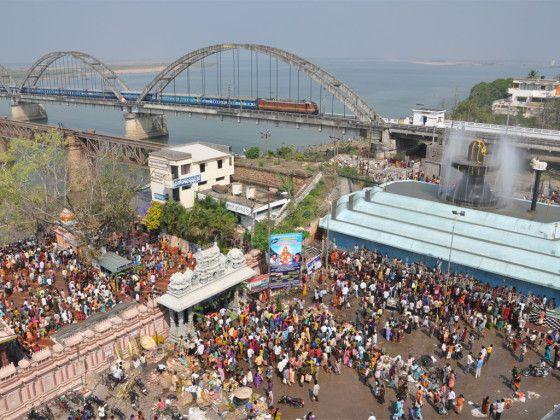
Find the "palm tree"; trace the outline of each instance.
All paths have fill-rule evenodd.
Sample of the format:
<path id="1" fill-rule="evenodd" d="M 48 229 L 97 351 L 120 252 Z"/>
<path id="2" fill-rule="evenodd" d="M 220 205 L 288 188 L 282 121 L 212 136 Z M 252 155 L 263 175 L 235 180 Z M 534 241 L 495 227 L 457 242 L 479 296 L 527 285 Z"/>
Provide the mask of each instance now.
<path id="1" fill-rule="evenodd" d="M 533 69 L 531 69 L 528 74 L 528 78 L 530 78 L 534 79 L 538 77 L 538 71 L 537 71 Z"/>

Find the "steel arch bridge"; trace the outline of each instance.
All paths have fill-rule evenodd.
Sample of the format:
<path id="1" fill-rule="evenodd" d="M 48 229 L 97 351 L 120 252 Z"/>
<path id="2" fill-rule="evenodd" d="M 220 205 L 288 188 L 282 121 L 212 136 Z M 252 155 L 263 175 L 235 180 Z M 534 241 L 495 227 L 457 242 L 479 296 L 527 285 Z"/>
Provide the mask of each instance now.
<path id="1" fill-rule="evenodd" d="M 352 112 L 360 122 L 368 124 L 381 122 L 382 118 L 372 107 L 344 83 L 335 78 L 331 73 L 303 58 L 281 49 L 257 44 L 240 44 L 231 43 L 227 44 L 219 44 L 199 49 L 188 53 L 169 65 L 162 71 L 145 87 L 137 101 L 140 105 L 148 94 L 161 94 L 166 87 L 181 73 L 193 65 L 212 55 L 225 51 L 237 49 L 242 49 L 254 52 L 266 54 L 277 58 L 301 70 L 332 94 Z"/>
<path id="2" fill-rule="evenodd" d="M 0 66 L 0 92 L 4 92 L 10 96 L 15 85 L 15 83 L 12 78 L 10 70 L 5 67 L 1 65 Z"/>
<path id="3" fill-rule="evenodd" d="M 65 57 L 72 57 L 85 65 L 100 76 L 106 87 L 113 92 L 120 102 L 125 103 L 126 101 L 121 92 L 130 90 L 126 83 L 119 78 L 107 65 L 91 55 L 77 51 L 60 51 L 46 54 L 39 58 L 30 68 L 25 75 L 19 87 L 19 93 L 25 89 L 35 87 L 48 68 L 55 62 Z"/>
<path id="4" fill-rule="evenodd" d="M 19 83 L 13 81 L 7 68 L 0 68 L 0 96 L 11 98 L 12 104 L 12 118 L 22 121 L 32 121 L 47 118 L 41 103 L 46 102 L 113 107 L 125 112 L 125 131 L 129 137 L 142 139 L 167 135 L 166 113 L 212 117 L 233 121 L 247 120 L 299 128 L 304 127 L 335 130 L 336 134 L 356 133 L 364 137 L 374 136 L 385 124 L 383 118 L 362 98 L 346 84 L 321 67 L 304 58 L 284 50 L 259 44 L 235 43 L 213 45 L 192 51 L 177 59 L 158 74 L 141 90 L 134 91 L 108 66 L 95 57 L 79 51 L 58 51 L 45 54 L 33 63 Z M 189 93 L 175 92 L 175 83 L 179 85 L 186 74 L 188 80 L 189 71 L 201 73 L 204 81 L 205 59 L 214 55 L 220 67 L 219 91 L 217 95 L 207 94 L 204 83 L 200 93 Z M 222 52 L 232 51 L 234 71 L 233 80 L 234 94 L 226 96 L 222 90 L 221 68 Z M 251 95 L 240 95 L 240 51 L 250 52 L 251 62 L 250 84 Z M 268 56 L 269 65 L 268 70 L 270 95 L 262 96 L 259 90 L 258 56 Z M 289 69 L 290 89 L 280 94 L 278 62 Z M 297 100 L 291 96 L 291 80 L 293 71 L 297 72 Z M 300 99 L 300 72 L 309 84 L 309 96 L 305 91 Z M 276 89 L 272 95 L 272 59 L 276 64 Z M 253 56 L 256 64 L 256 95 L 253 95 Z M 312 85 L 318 86 L 319 100 L 316 104 L 312 95 Z M 246 67 L 241 74 L 244 84 L 248 84 L 249 72 Z M 334 113 L 334 100 L 344 112 Z M 323 95 L 327 102 L 331 99 L 330 112 L 326 103 L 323 107 Z M 190 96 L 195 102 L 184 102 L 185 96 Z M 261 102 L 272 102 L 273 106 L 261 106 Z M 279 104 L 289 104 L 283 110 Z M 235 100 L 237 105 L 229 106 Z"/>

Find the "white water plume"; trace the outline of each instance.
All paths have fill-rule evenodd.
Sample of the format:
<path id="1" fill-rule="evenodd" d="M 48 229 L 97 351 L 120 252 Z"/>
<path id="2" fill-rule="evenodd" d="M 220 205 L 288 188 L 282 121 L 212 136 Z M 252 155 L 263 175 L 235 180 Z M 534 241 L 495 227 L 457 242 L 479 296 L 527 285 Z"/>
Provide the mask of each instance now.
<path id="1" fill-rule="evenodd" d="M 493 142 L 483 139 L 487 145 L 487 153 L 484 163 L 488 168 L 484 181 L 492 195 L 497 199 L 496 207 L 505 207 L 514 195 L 518 177 L 521 171 L 520 157 L 517 149 L 507 136 L 503 136 Z M 453 163 L 459 160 L 467 160 L 470 144 L 479 138 L 463 130 L 452 129 L 448 131 L 444 145 L 441 162 L 439 197 L 454 202 L 455 191 L 464 176 L 463 172 L 459 171 Z M 456 204 L 463 205 L 470 205 L 464 202 Z"/>

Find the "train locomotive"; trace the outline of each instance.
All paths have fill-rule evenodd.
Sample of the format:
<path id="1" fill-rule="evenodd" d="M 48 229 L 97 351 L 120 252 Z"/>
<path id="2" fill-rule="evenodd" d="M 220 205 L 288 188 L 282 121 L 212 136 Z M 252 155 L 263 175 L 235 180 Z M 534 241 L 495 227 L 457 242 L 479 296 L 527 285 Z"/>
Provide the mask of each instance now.
<path id="1" fill-rule="evenodd" d="M 311 115 L 318 114 L 319 110 L 316 103 L 311 101 L 289 101 L 285 100 L 236 98 L 225 98 L 197 95 L 169 94 L 164 93 L 160 94 L 154 94 L 148 93 L 144 98 L 144 102 L 175 105 L 214 107 L 237 109 L 257 110 L 275 112 L 280 112 Z M 30 94 L 94 99 L 109 100 L 115 101 L 118 100 L 114 92 L 101 90 L 81 90 L 54 88 L 32 87 L 23 87 L 20 92 L 24 94 Z M 124 91 L 120 93 L 126 101 L 135 102 L 139 97 L 141 92 L 131 91 Z"/>

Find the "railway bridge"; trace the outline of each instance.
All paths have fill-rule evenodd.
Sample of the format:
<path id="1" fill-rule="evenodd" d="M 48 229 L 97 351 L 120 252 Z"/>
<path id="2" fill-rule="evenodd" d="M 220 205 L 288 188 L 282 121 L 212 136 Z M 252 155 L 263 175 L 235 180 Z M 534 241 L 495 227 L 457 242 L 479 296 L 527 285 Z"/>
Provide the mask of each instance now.
<path id="1" fill-rule="evenodd" d="M 245 121 L 319 130 L 330 130 L 339 136 L 346 134 L 370 139 L 376 147 L 386 151 L 396 150 L 396 141 L 441 142 L 449 130 L 459 130 L 494 141 L 506 135 L 519 147 L 531 153 L 560 155 L 560 131 L 529 129 L 453 121 L 444 126 L 435 128 L 393 123 L 383 117 L 366 101 L 346 84 L 321 67 L 297 55 L 278 48 L 258 44 L 228 43 L 209 46 L 189 52 L 167 66 L 142 88 L 133 91 L 110 67 L 91 55 L 76 51 L 62 51 L 49 53 L 36 60 L 18 80 L 14 79 L 12 71 L 0 65 L 0 96 L 11 100 L 12 120 L 25 122 L 47 120 L 44 104 L 50 102 L 89 106 L 103 106 L 120 110 L 124 116 L 125 134 L 128 139 L 141 141 L 168 134 L 166 114 L 174 114 L 240 122 Z M 133 150 L 145 150 L 140 147 Z"/>
<path id="2" fill-rule="evenodd" d="M 30 67 L 19 81 L 14 81 L 9 70 L 0 65 L 0 95 L 9 98 L 12 103 L 12 119 L 20 121 L 44 120 L 48 117 L 42 104 L 50 102 L 112 107 L 123 111 L 126 136 L 137 140 L 167 135 L 165 114 L 172 113 L 216 118 L 222 120 L 264 122 L 299 128 L 330 129 L 377 139 L 385 122 L 379 114 L 347 85 L 322 68 L 301 57 L 280 49 L 263 45 L 230 43 L 210 46 L 187 53 L 162 70 L 140 91 L 134 91 L 108 66 L 89 54 L 76 51 L 63 51 L 50 53 L 41 57 Z M 248 55 L 248 62 L 240 66 L 240 51 Z"/>

